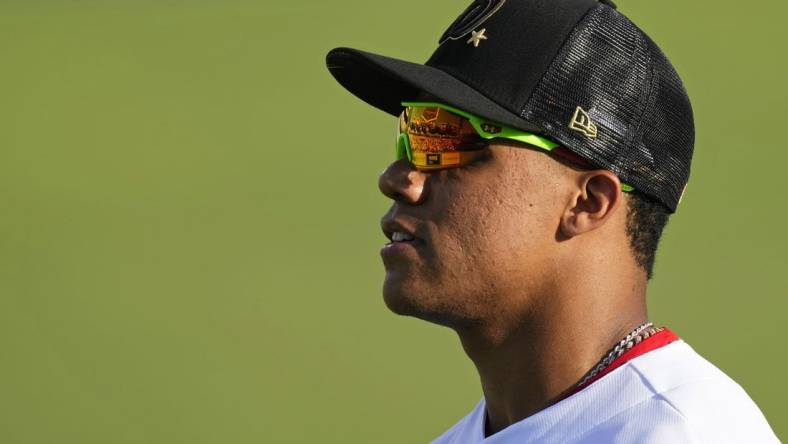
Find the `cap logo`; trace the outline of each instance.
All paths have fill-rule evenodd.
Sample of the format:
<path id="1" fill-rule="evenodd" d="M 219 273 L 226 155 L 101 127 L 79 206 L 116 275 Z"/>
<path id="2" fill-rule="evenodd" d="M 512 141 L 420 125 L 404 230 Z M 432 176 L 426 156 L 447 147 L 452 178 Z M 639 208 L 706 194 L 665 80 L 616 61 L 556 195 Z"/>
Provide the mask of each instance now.
<path id="1" fill-rule="evenodd" d="M 481 35 L 475 42 L 473 46 L 478 47 L 478 41 L 486 38 L 483 34 L 485 29 L 476 34 L 475 30 L 483 23 L 493 15 L 502 7 L 506 0 L 475 0 L 471 5 L 466 8 L 444 33 L 439 40 L 439 44 L 442 44 L 448 40 L 457 40 L 462 38 L 474 30 L 474 36 Z M 473 40 L 467 42 L 472 44 Z"/>
<path id="2" fill-rule="evenodd" d="M 487 36 L 484 35 L 486 29 L 484 28 L 480 30 L 482 31 L 472 31 L 472 35 L 471 38 L 465 43 L 472 44 L 473 44 L 474 47 L 478 47 L 481 40 L 487 40 Z"/>
<path id="3" fill-rule="evenodd" d="M 575 131 L 577 131 L 592 139 L 597 138 L 597 126 L 592 121 L 586 112 L 578 105 L 569 123 L 569 128 Z"/>

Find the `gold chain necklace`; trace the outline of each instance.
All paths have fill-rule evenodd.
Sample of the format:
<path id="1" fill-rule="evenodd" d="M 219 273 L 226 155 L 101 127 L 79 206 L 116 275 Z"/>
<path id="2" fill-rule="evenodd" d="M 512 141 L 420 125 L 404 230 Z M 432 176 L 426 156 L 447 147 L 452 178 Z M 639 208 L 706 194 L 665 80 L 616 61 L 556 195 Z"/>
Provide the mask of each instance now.
<path id="1" fill-rule="evenodd" d="M 579 387 L 583 385 L 611 364 L 615 359 L 619 357 L 625 352 L 643 340 L 663 329 L 653 327 L 653 323 L 649 321 L 637 327 L 629 333 L 604 356 L 581 380 L 575 387 Z"/>

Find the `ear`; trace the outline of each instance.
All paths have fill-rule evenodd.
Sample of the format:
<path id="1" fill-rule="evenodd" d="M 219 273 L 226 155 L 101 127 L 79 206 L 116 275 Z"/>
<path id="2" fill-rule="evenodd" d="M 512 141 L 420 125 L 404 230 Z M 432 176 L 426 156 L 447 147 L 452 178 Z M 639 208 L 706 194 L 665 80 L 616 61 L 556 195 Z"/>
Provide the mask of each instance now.
<path id="1" fill-rule="evenodd" d="M 561 216 L 560 225 L 561 232 L 567 237 L 571 237 L 585 233 L 600 227 L 610 220 L 623 200 L 623 194 L 620 181 L 614 173 L 608 170 L 599 169 L 599 170 L 586 171 L 578 177 L 579 183 Z"/>

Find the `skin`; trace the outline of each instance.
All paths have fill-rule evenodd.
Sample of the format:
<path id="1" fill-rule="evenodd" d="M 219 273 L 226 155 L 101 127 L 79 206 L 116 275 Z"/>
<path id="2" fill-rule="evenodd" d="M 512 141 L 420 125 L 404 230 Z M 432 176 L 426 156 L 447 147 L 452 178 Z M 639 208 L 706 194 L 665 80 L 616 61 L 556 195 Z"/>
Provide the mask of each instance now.
<path id="1" fill-rule="evenodd" d="M 382 220 L 384 231 L 405 230 L 417 237 L 414 241 L 380 250 L 386 271 L 383 294 L 387 307 L 397 314 L 417 317 L 455 330 L 466 352 L 477 368 L 486 402 L 488 436 L 553 404 L 585 375 L 618 340 L 647 319 L 645 270 L 636 264 L 625 230 L 627 198 L 615 174 L 604 169 L 580 170 L 540 149 L 518 142 L 497 140 L 486 148 L 484 154 L 467 167 L 421 172 L 404 159 L 393 162 L 380 174 L 379 189 L 394 202 Z"/>

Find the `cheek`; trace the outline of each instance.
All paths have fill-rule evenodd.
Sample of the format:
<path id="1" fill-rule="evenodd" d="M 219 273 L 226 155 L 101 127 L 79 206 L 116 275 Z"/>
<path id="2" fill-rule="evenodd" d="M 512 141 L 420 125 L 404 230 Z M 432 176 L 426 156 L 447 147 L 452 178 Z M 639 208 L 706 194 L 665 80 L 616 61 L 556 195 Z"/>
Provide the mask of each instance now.
<path id="1" fill-rule="evenodd" d="M 445 206 L 443 220 L 437 223 L 435 229 L 440 231 L 441 244 L 438 249 L 447 266 L 451 267 L 446 273 L 450 279 L 476 280 L 479 285 L 493 286 L 498 283 L 524 276 L 523 272 L 532 267 L 532 262 L 538 259 L 541 243 L 547 234 L 535 210 L 538 206 L 527 197 L 503 190 L 496 186 L 488 186 L 473 190 L 467 189 Z"/>

